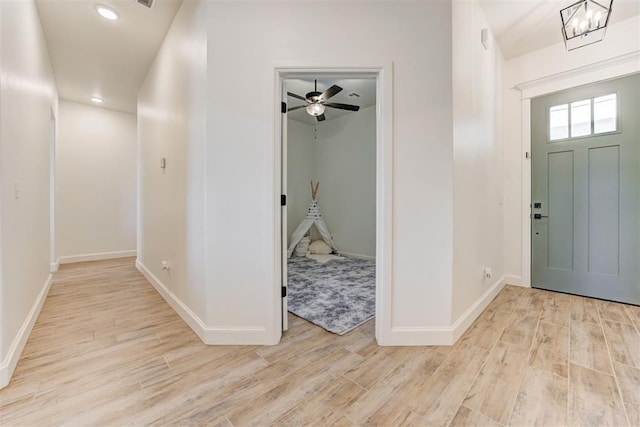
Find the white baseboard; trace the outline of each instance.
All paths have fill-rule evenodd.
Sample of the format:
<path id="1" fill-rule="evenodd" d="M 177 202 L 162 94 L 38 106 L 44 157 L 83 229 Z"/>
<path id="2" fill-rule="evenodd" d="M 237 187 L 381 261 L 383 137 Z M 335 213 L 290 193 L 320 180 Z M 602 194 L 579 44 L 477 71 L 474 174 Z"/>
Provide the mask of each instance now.
<path id="1" fill-rule="evenodd" d="M 63 264 L 82 262 L 103 260 L 136 256 L 137 252 L 135 249 L 133 250 L 116 251 L 108 252 L 96 253 L 75 255 L 69 256 L 62 256 L 58 258 L 57 263 L 58 265 Z"/>
<path id="2" fill-rule="evenodd" d="M 385 346 L 419 346 L 442 345 L 449 345 L 453 344 L 452 331 L 451 327 L 396 327 L 392 328 L 385 342 Z"/>
<path id="3" fill-rule="evenodd" d="M 13 341 L 5 358 L 0 366 L 0 389 L 6 387 L 9 383 L 20 357 L 45 301 L 52 283 L 52 276 L 50 273 L 36 300 L 24 322 Z"/>
<path id="4" fill-rule="evenodd" d="M 452 324 L 452 343 L 456 342 L 478 317 L 482 312 L 503 288 L 505 285 L 506 276 L 503 276 L 498 280 L 471 306 Z"/>
<path id="5" fill-rule="evenodd" d="M 375 256 L 371 256 L 353 253 L 347 252 L 340 252 L 340 255 L 343 256 L 351 258 L 376 261 L 375 260 Z"/>
<path id="6" fill-rule="evenodd" d="M 262 327 L 223 327 L 225 328 L 207 326 L 198 315 L 197 315 L 182 301 L 161 282 L 140 260 L 136 260 L 136 267 L 165 300 L 187 324 L 206 345 L 270 345 L 275 344 L 272 337 L 268 337 L 266 329 Z"/>
<path id="7" fill-rule="evenodd" d="M 450 327 L 400 327 L 392 328 L 387 341 L 384 345 L 395 346 L 416 346 L 439 345 L 453 345 L 471 325 L 505 285 L 505 275 L 498 280 L 467 310 Z"/>
<path id="8" fill-rule="evenodd" d="M 53 262 L 55 263 L 50 263 L 50 272 L 53 273 L 58 271 L 60 263 L 58 262 Z"/>
<path id="9" fill-rule="evenodd" d="M 528 288 L 532 287 L 529 284 L 523 283 L 523 280 L 521 276 L 510 275 L 506 275 L 505 278 L 505 283 L 506 285 L 510 285 Z"/>

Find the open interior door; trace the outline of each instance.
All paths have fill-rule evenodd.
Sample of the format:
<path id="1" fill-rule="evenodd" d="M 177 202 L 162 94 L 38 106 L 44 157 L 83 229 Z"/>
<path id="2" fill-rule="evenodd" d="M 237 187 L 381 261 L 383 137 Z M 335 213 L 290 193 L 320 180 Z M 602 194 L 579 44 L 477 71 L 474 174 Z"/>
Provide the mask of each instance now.
<path id="1" fill-rule="evenodd" d="M 287 144 L 287 119 L 286 88 L 284 80 L 282 80 L 281 93 L 281 139 L 281 211 L 281 275 L 282 297 L 282 331 L 288 330 L 288 315 L 287 292 L 288 261 L 287 252 L 288 245 L 287 232 Z"/>

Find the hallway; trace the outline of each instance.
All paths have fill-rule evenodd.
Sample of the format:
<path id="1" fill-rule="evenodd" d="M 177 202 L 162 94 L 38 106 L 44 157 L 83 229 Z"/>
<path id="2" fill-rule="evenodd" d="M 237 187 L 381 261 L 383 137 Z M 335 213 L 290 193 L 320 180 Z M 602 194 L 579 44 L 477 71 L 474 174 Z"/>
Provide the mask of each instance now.
<path id="1" fill-rule="evenodd" d="M 374 342 L 372 321 L 341 338 L 292 315 L 291 328 L 278 346 L 205 346 L 134 267 L 133 258 L 65 265 L 55 276 L 53 286 L 9 386 L 0 391 L 0 425 L 82 424 L 87 425 L 199 424 L 218 425 L 370 425 L 475 425 L 588 424 L 640 425 L 640 308 L 524 288 L 507 286 L 454 347 L 378 347 Z"/>

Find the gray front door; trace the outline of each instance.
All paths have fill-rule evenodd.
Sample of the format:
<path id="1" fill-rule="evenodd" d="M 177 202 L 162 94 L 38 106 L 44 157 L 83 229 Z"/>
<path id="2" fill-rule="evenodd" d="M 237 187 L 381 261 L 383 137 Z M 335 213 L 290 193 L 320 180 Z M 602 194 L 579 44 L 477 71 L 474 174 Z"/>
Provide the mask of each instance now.
<path id="1" fill-rule="evenodd" d="M 532 287 L 636 304 L 640 303 L 640 74 L 568 90 L 534 99 L 531 105 L 532 149 L 531 239 L 532 243 Z"/>

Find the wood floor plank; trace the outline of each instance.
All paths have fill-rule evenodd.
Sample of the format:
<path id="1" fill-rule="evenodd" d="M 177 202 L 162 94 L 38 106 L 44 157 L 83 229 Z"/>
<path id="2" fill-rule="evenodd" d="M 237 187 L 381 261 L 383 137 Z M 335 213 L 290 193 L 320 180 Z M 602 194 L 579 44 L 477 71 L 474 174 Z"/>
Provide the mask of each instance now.
<path id="1" fill-rule="evenodd" d="M 530 312 L 534 312 L 541 311 L 544 305 L 547 296 L 550 292 L 544 290 L 536 289 L 528 289 L 527 292 L 522 294 L 519 299 L 515 307 L 517 309 L 522 309 Z"/>
<path id="2" fill-rule="evenodd" d="M 291 410 L 299 404 L 314 394 L 318 393 L 325 385 L 342 375 L 362 360 L 361 356 L 352 353 L 345 349 L 340 349 L 307 366 L 304 375 L 289 376 L 278 382 L 267 392 L 257 397 L 252 401 L 229 412 L 226 416 L 233 425 L 263 425 L 271 423 Z"/>
<path id="3" fill-rule="evenodd" d="M 610 320 L 623 323 L 631 324 L 633 323 L 626 310 L 625 309 L 625 305 L 618 303 L 607 301 L 599 300 L 595 300 L 600 314 L 600 317 L 604 320 Z"/>
<path id="4" fill-rule="evenodd" d="M 547 323 L 556 324 L 562 326 L 568 326 L 571 313 L 570 308 L 570 296 L 566 294 L 556 293 L 549 293 L 545 299 L 540 320 Z"/>
<path id="5" fill-rule="evenodd" d="M 607 320 L 603 320 L 603 327 L 609 348 L 612 360 L 624 364 L 638 368 L 640 368 L 640 334 L 633 325 L 615 322 Z"/>
<path id="6" fill-rule="evenodd" d="M 522 385 L 515 404 L 508 425 L 519 426 L 562 426 L 567 425 L 567 401 L 568 393 L 567 380 L 550 373 L 531 367 L 526 367 Z"/>
<path id="7" fill-rule="evenodd" d="M 570 369 L 569 392 L 569 424 L 576 426 L 627 425 L 627 421 L 624 408 L 613 376 L 577 365 L 571 364 Z"/>
<path id="8" fill-rule="evenodd" d="M 600 371 L 609 374 L 613 373 L 604 334 L 601 326 L 577 321 L 571 323 L 570 334 L 570 362 L 588 368 Z"/>
<path id="9" fill-rule="evenodd" d="M 357 425 L 355 423 L 344 416 L 342 416 L 337 420 L 333 423 L 328 426 L 331 427 L 352 427 Z"/>
<path id="10" fill-rule="evenodd" d="M 622 398 L 610 405 L 616 410 L 626 407 L 631 424 L 639 425 L 640 376 L 636 357 L 638 353 L 631 321 L 640 320 L 640 308 L 570 296 L 568 308 L 562 297 L 547 291 L 506 286 L 454 346 L 393 348 L 376 345 L 373 320 L 340 337 L 290 314 L 290 329 L 276 346 L 206 346 L 135 268 L 134 258 L 64 265 L 54 276 L 53 284 L 9 385 L 0 391 L 0 425 L 200 425 L 223 426 L 308 424 L 345 426 L 376 425 L 495 425 L 500 423 L 464 405 L 462 401 L 504 422 L 505 407 L 513 406 L 507 425 L 566 425 L 568 401 L 566 366 L 574 367 L 573 405 L 595 401 L 600 391 L 619 385 Z M 587 413 L 583 420 L 613 424 L 621 420 L 592 402 L 594 417 Z M 581 374 L 577 365 L 568 365 L 568 356 L 581 365 L 607 371 Z M 571 356 L 566 355 L 567 325 L 561 327 L 570 316 Z M 611 383 L 610 359 L 615 360 L 615 382 Z M 604 384 L 589 390 L 588 384 Z"/>
<path id="11" fill-rule="evenodd" d="M 640 426 L 640 369 L 614 362 L 614 369 L 628 418 L 631 426 Z"/>
<path id="12" fill-rule="evenodd" d="M 504 330 L 513 310 L 497 309 L 485 310 L 461 338 L 459 341 L 461 343 L 472 344 L 488 351 L 492 348 Z"/>
<path id="13" fill-rule="evenodd" d="M 417 389 L 424 389 L 431 376 L 446 358 L 447 354 L 435 348 L 427 347 L 418 349 L 418 351 L 408 358 L 384 378 L 376 383 L 372 388 L 348 409 L 345 415 L 350 420 L 359 425 L 369 425 L 373 424 L 388 425 L 399 415 L 403 408 L 412 409 L 407 407 L 407 402 L 413 398 Z"/>
<path id="14" fill-rule="evenodd" d="M 639 332 L 640 332 L 640 306 L 625 305 L 624 307 L 627 314 L 632 320 Z"/>
<path id="15" fill-rule="evenodd" d="M 324 335 L 325 331 L 318 328 L 309 328 L 303 331 L 299 331 L 295 334 L 290 332 L 284 335 L 279 345 L 265 347 L 257 351 L 259 355 L 269 362 L 272 362 L 281 359 L 286 359 L 297 353 L 303 352 L 312 346 L 313 341 L 312 338 Z"/>
<path id="16" fill-rule="evenodd" d="M 171 411 L 162 412 L 162 417 L 158 419 L 158 411 L 153 410 L 155 406 L 148 409 L 146 424 L 155 423 L 159 425 L 179 424 L 196 425 L 208 425 L 214 422 L 224 415 L 238 407 L 242 407 L 249 404 L 255 400 L 257 396 L 261 396 L 269 391 L 268 387 L 252 376 L 247 376 L 238 381 L 225 384 L 204 394 L 198 395 L 188 401 L 189 409 L 188 413 L 179 413 L 185 405 L 178 402 L 170 401 L 165 406 L 175 409 Z"/>
<path id="17" fill-rule="evenodd" d="M 531 350 L 529 356 L 529 364 L 530 366 L 567 378 L 568 376 L 569 326 L 563 326 L 546 323 L 541 321 L 538 326 Z"/>
<path id="18" fill-rule="evenodd" d="M 461 345 L 452 352 L 428 381 L 424 390 L 417 389 L 414 394 L 415 412 L 423 416 L 423 423 L 430 425 L 447 425 L 455 416 L 474 380 L 481 368 L 487 356 L 487 351 L 472 345 Z"/>
<path id="19" fill-rule="evenodd" d="M 526 348 L 530 348 L 537 326 L 541 313 L 538 311 L 529 311 L 522 309 L 516 309 L 512 314 L 504 331 L 500 336 L 500 340 Z"/>
<path id="20" fill-rule="evenodd" d="M 328 425 L 338 421 L 343 415 L 347 408 L 349 407 L 367 391 L 352 381 L 344 377 L 340 377 L 337 381 L 330 383 L 309 399 L 306 400 L 289 412 L 275 421 L 274 424 L 279 425 Z"/>
<path id="21" fill-rule="evenodd" d="M 518 393 L 524 369 L 527 364 L 528 349 L 511 344 L 499 341 L 492 350 L 473 385 L 467 394 L 463 404 L 467 407 L 492 419 L 502 424 L 506 423 Z"/>
<path id="22" fill-rule="evenodd" d="M 595 300 L 579 296 L 571 295 L 570 298 L 571 316 L 571 320 L 583 322 L 587 323 L 600 324 L 600 321 Z"/>
<path id="23" fill-rule="evenodd" d="M 369 389 L 378 381 L 387 375 L 403 362 L 406 358 L 410 356 L 412 352 L 400 347 L 388 347 L 381 348 L 345 374 L 345 377 L 348 378 L 365 389 Z"/>
<path id="24" fill-rule="evenodd" d="M 505 311 L 509 313 L 513 311 L 514 308 L 517 304 L 522 295 L 522 288 L 514 286 L 507 285 L 501 290 L 493 301 L 487 306 L 486 311 L 495 311 L 493 310 Z"/>
<path id="25" fill-rule="evenodd" d="M 487 417 L 477 412 L 470 409 L 463 405 L 459 409 L 457 413 L 451 423 L 449 427 L 498 427 L 502 425 Z"/>

